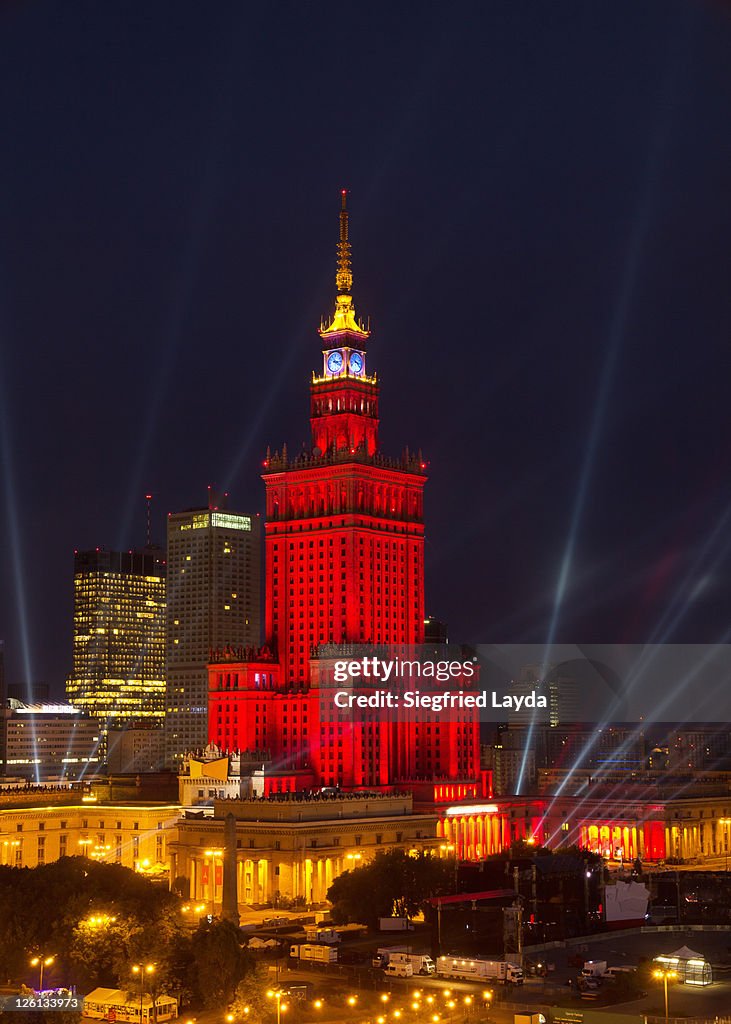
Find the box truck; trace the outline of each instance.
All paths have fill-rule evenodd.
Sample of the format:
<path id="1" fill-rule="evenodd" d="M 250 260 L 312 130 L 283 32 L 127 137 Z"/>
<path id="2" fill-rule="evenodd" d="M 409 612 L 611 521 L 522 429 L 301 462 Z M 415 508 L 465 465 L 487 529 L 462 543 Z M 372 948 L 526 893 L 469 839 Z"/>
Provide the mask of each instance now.
<path id="1" fill-rule="evenodd" d="M 546 1024 L 546 1016 L 538 1011 L 537 1013 L 518 1013 L 514 1014 L 514 1024 Z"/>
<path id="2" fill-rule="evenodd" d="M 589 960 L 585 962 L 581 972 L 582 977 L 586 978 L 597 979 L 601 978 L 607 973 L 607 961 L 599 960 Z"/>
<path id="3" fill-rule="evenodd" d="M 399 917 L 389 917 L 387 918 L 379 918 L 379 929 L 383 931 L 403 931 L 412 930 L 413 926 L 407 918 Z"/>
<path id="4" fill-rule="evenodd" d="M 520 966 L 503 961 L 496 961 L 479 958 L 464 958 L 457 956 L 440 956 L 437 961 L 436 972 L 438 976 L 448 978 L 459 978 L 467 980 L 486 981 L 493 981 L 509 984 L 522 985 L 524 980 L 523 970 Z"/>
<path id="5" fill-rule="evenodd" d="M 412 953 L 402 949 L 380 948 L 374 957 L 372 962 L 375 967 L 385 967 L 389 964 L 396 963 L 411 963 L 414 974 L 430 975 L 435 973 L 435 964 L 430 955 Z"/>
<path id="6" fill-rule="evenodd" d="M 304 944 L 296 944 L 290 946 L 290 957 L 299 959 L 300 961 L 318 963 L 337 963 L 338 955 L 337 949 L 330 945 Z"/>
<path id="7" fill-rule="evenodd" d="M 334 929 L 315 926 L 307 926 L 305 930 L 306 939 L 308 943 L 323 944 L 336 944 L 341 942 L 341 934 Z"/>

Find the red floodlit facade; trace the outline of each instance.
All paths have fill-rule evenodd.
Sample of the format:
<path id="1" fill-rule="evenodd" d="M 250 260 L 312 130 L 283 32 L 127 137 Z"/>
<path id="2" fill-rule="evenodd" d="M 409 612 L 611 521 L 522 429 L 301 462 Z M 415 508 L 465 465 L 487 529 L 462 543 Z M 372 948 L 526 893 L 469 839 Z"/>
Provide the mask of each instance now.
<path id="1" fill-rule="evenodd" d="M 388 458 L 379 449 L 379 382 L 367 365 L 368 328 L 357 319 L 353 305 L 348 219 L 343 192 L 336 280 L 337 294 L 333 316 L 321 326 L 322 368 L 312 374 L 310 408 L 311 446 L 292 459 L 286 449 L 266 455 L 263 477 L 266 490 L 265 561 L 265 646 L 261 651 L 222 652 L 209 670 L 209 739 L 223 750 L 267 751 L 276 770 L 313 771 L 316 785 L 337 785 L 343 788 L 385 787 L 411 780 L 437 779 L 471 785 L 481 794 L 487 785 L 479 770 L 479 724 L 475 710 L 465 710 L 424 725 L 412 720 L 386 719 L 377 709 L 353 716 L 336 710 L 326 665 L 356 644 L 409 648 L 424 642 L 424 539 L 423 498 L 426 465 L 421 455 L 406 451 L 398 458 Z"/>

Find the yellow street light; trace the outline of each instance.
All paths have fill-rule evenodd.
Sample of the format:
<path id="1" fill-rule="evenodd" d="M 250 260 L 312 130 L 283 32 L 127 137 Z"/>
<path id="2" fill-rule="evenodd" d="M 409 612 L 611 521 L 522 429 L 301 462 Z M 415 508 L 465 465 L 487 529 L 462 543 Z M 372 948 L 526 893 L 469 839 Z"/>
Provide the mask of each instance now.
<path id="1" fill-rule="evenodd" d="M 154 974 L 156 965 L 153 963 L 144 964 L 138 963 L 132 965 L 132 974 L 139 974 L 140 978 L 139 1018 L 141 1022 L 142 1018 L 142 1008 L 144 989 L 144 979 L 146 974 L 149 975 Z"/>
<path id="2" fill-rule="evenodd" d="M 266 994 L 267 998 L 274 999 L 276 1000 L 277 1017 L 277 1024 L 281 1024 L 281 1014 L 287 1010 L 287 1004 L 282 1004 L 282 1000 L 284 993 L 281 989 L 273 990 L 269 989 Z"/>
<path id="3" fill-rule="evenodd" d="M 54 955 L 49 956 L 42 953 L 30 959 L 30 966 L 39 967 L 39 991 L 43 991 L 43 978 L 44 968 L 49 966 L 56 960 Z"/>
<path id="4" fill-rule="evenodd" d="M 666 1024 L 668 1024 L 669 1019 L 668 1002 L 668 980 L 676 980 L 678 976 L 677 970 L 657 968 L 653 970 L 653 977 L 663 980 L 664 986 L 665 1016 Z"/>
<path id="5" fill-rule="evenodd" d="M 323 1005 L 323 1001 L 320 999 L 316 999 L 313 1004 L 314 1008 L 319 1010 L 320 1009 L 321 1009 Z"/>
<path id="6" fill-rule="evenodd" d="M 380 998 L 383 1003 L 387 1003 L 390 999 L 390 995 L 386 993 L 382 993 L 380 997 Z"/>
<path id="7" fill-rule="evenodd" d="M 353 995 L 350 995 L 347 999 L 347 1004 L 352 1007 L 356 1005 L 357 1001 L 357 996 Z"/>

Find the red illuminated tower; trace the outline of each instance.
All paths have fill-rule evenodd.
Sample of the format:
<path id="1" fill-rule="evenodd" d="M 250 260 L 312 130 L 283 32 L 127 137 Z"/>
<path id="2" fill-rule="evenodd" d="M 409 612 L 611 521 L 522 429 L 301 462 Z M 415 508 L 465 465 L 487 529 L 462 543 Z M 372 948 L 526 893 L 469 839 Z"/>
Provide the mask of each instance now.
<path id="1" fill-rule="evenodd" d="M 479 771 L 479 725 L 475 711 L 464 710 L 438 719 L 405 713 L 392 719 L 373 708 L 353 716 L 336 708 L 327 664 L 364 644 L 380 650 L 412 650 L 424 640 L 424 536 L 423 517 L 424 461 L 406 451 L 398 460 L 382 455 L 378 442 L 378 380 L 367 368 L 368 329 L 355 317 L 346 198 L 343 191 L 336 279 L 337 294 L 333 316 L 321 326 L 323 364 L 311 381 L 311 448 L 291 459 L 286 450 L 267 455 L 263 477 L 266 489 L 265 648 L 216 651 L 209 666 L 209 739 L 222 749 L 264 752 L 271 762 L 268 785 L 279 790 L 327 786 L 346 789 L 427 786 L 437 780 L 442 799 L 476 795 Z"/>
<path id="2" fill-rule="evenodd" d="M 346 191 L 342 192 L 336 280 L 337 294 L 333 317 L 319 328 L 323 346 L 322 371 L 313 373 L 311 385 L 311 450 L 291 459 L 285 450 L 268 457 L 263 477 L 266 487 L 266 642 L 279 659 L 282 683 L 295 688 L 308 685 L 311 650 L 322 643 L 416 644 L 423 641 L 424 604 L 423 515 L 424 462 L 406 451 L 399 460 L 383 456 L 378 447 L 378 380 L 367 368 L 366 345 L 370 333 L 356 317 L 353 299 Z"/>

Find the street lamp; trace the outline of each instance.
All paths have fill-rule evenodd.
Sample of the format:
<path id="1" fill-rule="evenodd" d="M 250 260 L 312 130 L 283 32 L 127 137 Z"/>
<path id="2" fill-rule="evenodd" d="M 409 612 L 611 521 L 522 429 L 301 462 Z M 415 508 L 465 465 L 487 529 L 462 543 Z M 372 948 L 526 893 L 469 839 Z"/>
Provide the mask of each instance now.
<path id="1" fill-rule="evenodd" d="M 655 969 L 653 972 L 653 976 L 658 979 L 663 979 L 664 984 L 665 1016 L 666 1024 L 669 1022 L 668 1001 L 668 980 L 674 980 L 678 977 L 678 973 L 674 970 L 666 969 Z"/>
<path id="2" fill-rule="evenodd" d="M 39 992 L 43 990 L 43 979 L 44 967 L 49 967 L 54 961 L 56 957 L 52 955 L 48 956 L 44 954 L 40 954 L 31 959 L 30 965 L 34 967 L 39 967 Z"/>
<path id="3" fill-rule="evenodd" d="M 132 967 L 132 974 L 140 974 L 140 988 L 139 1011 L 139 1016 L 140 1024 L 142 1024 L 142 1009 L 144 986 L 144 980 L 145 974 L 151 975 L 155 970 L 155 964 L 134 964 Z M 154 1007 L 154 999 L 153 1001 L 153 1009 Z"/>
<path id="4" fill-rule="evenodd" d="M 280 989 L 275 990 L 270 990 L 266 992 L 267 998 L 276 999 L 277 1017 L 277 1024 L 281 1024 L 281 1013 L 287 1011 L 287 1004 L 282 1004 L 282 999 L 285 993 Z"/>

